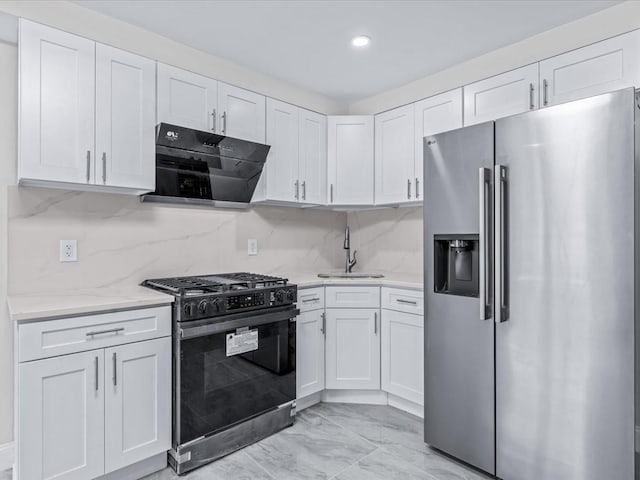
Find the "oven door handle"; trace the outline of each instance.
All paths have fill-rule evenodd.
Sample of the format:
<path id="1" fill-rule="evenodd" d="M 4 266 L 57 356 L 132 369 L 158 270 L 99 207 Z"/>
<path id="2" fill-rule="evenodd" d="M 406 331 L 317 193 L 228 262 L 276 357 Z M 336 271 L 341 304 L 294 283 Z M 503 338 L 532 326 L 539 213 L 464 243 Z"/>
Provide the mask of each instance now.
<path id="1" fill-rule="evenodd" d="M 295 321 L 296 316 L 300 313 L 300 309 L 288 308 L 282 311 L 264 313 L 256 315 L 243 316 L 225 321 L 220 321 L 220 317 L 214 317 L 208 322 L 203 324 L 200 320 L 197 324 L 192 326 L 187 325 L 179 327 L 180 340 L 188 339 L 215 334 L 217 334 L 244 327 L 252 327 L 287 320 L 291 320 Z"/>

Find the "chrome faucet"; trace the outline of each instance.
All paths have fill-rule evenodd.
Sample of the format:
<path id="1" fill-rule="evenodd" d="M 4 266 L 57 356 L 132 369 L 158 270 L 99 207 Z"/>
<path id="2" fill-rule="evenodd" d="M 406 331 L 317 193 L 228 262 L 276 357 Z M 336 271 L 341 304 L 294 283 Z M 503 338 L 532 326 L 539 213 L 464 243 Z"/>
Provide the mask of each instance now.
<path id="1" fill-rule="evenodd" d="M 346 252 L 345 273 L 350 273 L 357 262 L 356 255 L 358 250 L 354 250 L 353 255 L 353 259 L 351 258 L 350 247 L 350 233 L 348 225 L 345 230 L 344 248 Z"/>

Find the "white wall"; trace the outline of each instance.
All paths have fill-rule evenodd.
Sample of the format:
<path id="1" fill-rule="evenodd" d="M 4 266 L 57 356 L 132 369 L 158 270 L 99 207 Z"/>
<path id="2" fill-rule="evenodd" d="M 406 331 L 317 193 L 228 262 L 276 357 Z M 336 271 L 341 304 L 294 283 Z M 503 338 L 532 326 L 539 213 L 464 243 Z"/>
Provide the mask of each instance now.
<path id="1" fill-rule="evenodd" d="M 400 87 L 351 104 L 349 110 L 351 114 L 374 114 L 403 105 L 526 65 L 623 33 L 640 28 L 640 1 L 628 1 L 621 4 L 558 27 L 452 67 L 432 75 L 422 78 Z M 423 54 L 428 57 L 428 49 Z"/>
<path id="2" fill-rule="evenodd" d="M 16 174 L 17 132 L 17 47 L 0 41 L 0 445 L 12 441 L 13 433 L 12 427 L 13 421 L 13 352 L 13 326 L 9 320 L 6 308 L 7 284 L 7 186 L 14 183 Z"/>
<path id="3" fill-rule="evenodd" d="M 85 8 L 71 2 L 58 0 L 20 1 L 2 0 L 0 4 L 0 10 L 13 15 L 26 18 L 135 53 L 254 91 L 322 113 L 329 114 L 346 112 L 347 106 L 327 97 L 246 68 L 222 58 L 216 57 L 119 20 Z"/>

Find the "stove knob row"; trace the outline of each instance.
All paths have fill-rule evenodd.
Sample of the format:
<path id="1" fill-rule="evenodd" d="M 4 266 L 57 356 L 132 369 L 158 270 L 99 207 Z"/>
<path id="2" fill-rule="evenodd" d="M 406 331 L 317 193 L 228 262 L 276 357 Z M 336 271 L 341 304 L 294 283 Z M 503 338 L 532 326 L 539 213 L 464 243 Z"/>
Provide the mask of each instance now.
<path id="1" fill-rule="evenodd" d="M 288 289 L 286 290 L 280 290 L 276 292 L 275 297 L 277 303 L 284 303 L 285 301 L 290 303 L 295 301 L 295 293 L 293 289 Z"/>

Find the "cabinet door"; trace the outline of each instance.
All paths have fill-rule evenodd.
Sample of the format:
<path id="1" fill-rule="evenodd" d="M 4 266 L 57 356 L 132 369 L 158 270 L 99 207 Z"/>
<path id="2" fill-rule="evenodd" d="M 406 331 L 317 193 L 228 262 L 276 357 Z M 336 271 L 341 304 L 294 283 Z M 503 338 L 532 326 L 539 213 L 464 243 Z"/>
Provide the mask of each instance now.
<path id="1" fill-rule="evenodd" d="M 171 447 L 171 339 L 168 337 L 105 349 L 105 416 L 106 420 L 105 437 L 105 473 L 110 472 L 167 450 Z"/>
<path id="2" fill-rule="evenodd" d="M 78 183 L 93 183 L 95 174 L 94 169 L 95 55 L 95 42 L 35 23 L 20 18 L 19 47 L 19 157 L 18 178 Z"/>
<path id="3" fill-rule="evenodd" d="M 300 199 L 303 203 L 326 204 L 327 164 L 327 116 L 303 109 L 299 109 L 299 173 L 301 184 L 301 192 Z"/>
<path id="4" fill-rule="evenodd" d="M 374 205 L 374 125 L 373 116 L 329 116 L 328 121 L 328 204 L 345 205 Z"/>
<path id="5" fill-rule="evenodd" d="M 267 138 L 266 143 L 271 146 L 265 166 L 266 173 L 261 176 L 260 182 L 266 182 L 267 199 L 293 202 L 298 200 L 300 193 L 298 170 L 298 107 L 269 98 L 267 102 Z"/>
<path id="6" fill-rule="evenodd" d="M 296 366 L 297 398 L 302 398 L 308 395 L 324 390 L 325 386 L 325 317 L 324 309 L 303 312 L 297 317 L 296 338 Z"/>
<path id="7" fill-rule="evenodd" d="M 381 381 L 383 390 L 418 404 L 424 405 L 424 359 L 423 316 L 387 310 L 382 310 L 381 349 L 382 364 Z"/>
<path id="8" fill-rule="evenodd" d="M 410 201 L 414 198 L 414 134 L 414 105 L 407 105 L 375 116 L 375 204 L 398 203 Z"/>
<path id="9" fill-rule="evenodd" d="M 414 104 L 415 127 L 414 142 L 415 194 L 417 200 L 424 199 L 423 195 L 424 147 L 423 141 L 425 136 L 431 135 L 463 127 L 463 92 L 461 87 L 420 101 Z"/>
<path id="10" fill-rule="evenodd" d="M 18 424 L 19 440 L 17 461 L 21 480 L 38 480 L 54 478 L 68 480 L 81 480 L 98 477 L 104 473 L 104 408 L 103 349 L 19 364 L 19 411 Z"/>
<path id="11" fill-rule="evenodd" d="M 184 70 L 164 64 L 157 63 L 157 123 L 167 123 L 204 131 L 220 132 L 220 126 L 216 124 L 217 120 L 217 98 L 218 84 L 217 80 L 206 77 Z"/>
<path id="12" fill-rule="evenodd" d="M 538 64 L 536 63 L 514 70 L 471 84 L 464 87 L 464 126 L 471 125 L 533 110 L 538 108 Z"/>
<path id="13" fill-rule="evenodd" d="M 155 189 L 155 61 L 101 44 L 96 44 L 96 151 L 98 156 L 96 183 L 107 185 L 133 188 L 151 191 Z"/>
<path id="14" fill-rule="evenodd" d="M 380 389 L 380 348 L 379 309 L 326 309 L 326 389 Z"/>
<path id="15" fill-rule="evenodd" d="M 266 127 L 266 101 L 265 96 L 227 84 L 219 82 L 218 104 L 220 111 L 220 133 L 227 136 L 264 144 L 266 139 L 265 131 Z"/>
<path id="16" fill-rule="evenodd" d="M 622 35 L 581 48 L 540 62 L 541 96 L 541 102 L 543 106 L 547 106 L 596 95 L 619 89 L 640 85 L 640 31 L 635 31 Z"/>

